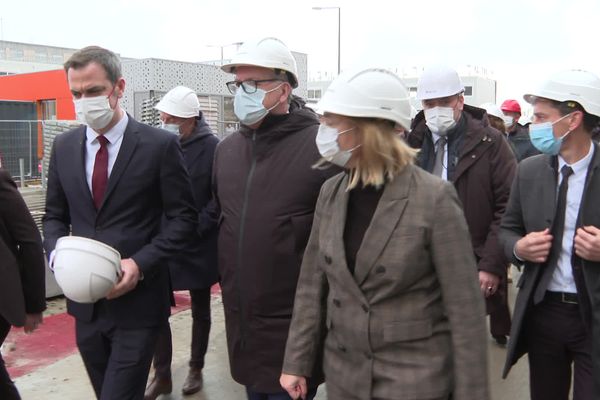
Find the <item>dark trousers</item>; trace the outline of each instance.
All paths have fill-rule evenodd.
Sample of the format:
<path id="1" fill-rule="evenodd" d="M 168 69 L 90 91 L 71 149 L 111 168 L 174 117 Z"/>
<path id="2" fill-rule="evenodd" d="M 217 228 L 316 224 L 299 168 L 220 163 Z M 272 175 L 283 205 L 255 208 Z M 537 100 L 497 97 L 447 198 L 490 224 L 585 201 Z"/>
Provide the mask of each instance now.
<path id="1" fill-rule="evenodd" d="M 21 398 L 16 387 L 12 381 L 6 369 L 4 361 L 0 355 L 0 399 L 5 400 L 20 400 Z M 10 324 L 0 315 L 0 346 L 3 344 L 11 328 Z"/>
<path id="2" fill-rule="evenodd" d="M 189 364 L 190 368 L 195 368 L 202 369 L 204 366 L 204 359 L 207 351 L 211 324 L 210 293 L 210 287 L 204 289 L 190 290 L 192 314 L 192 327 L 191 354 Z M 162 379 L 171 379 L 172 345 L 172 336 L 169 324 L 166 324 L 159 335 L 154 356 L 154 367 L 156 372 L 156 376 Z"/>
<path id="3" fill-rule="evenodd" d="M 95 316 L 91 322 L 83 322 L 76 319 L 76 341 L 86 369 L 97 398 L 103 400 L 143 400 L 144 392 L 158 333 L 158 329 L 155 327 L 136 329 L 117 328 L 107 314 L 103 301 L 96 305 Z"/>
<path id="4" fill-rule="evenodd" d="M 261 393 L 253 392 L 250 388 L 246 387 L 247 396 L 248 400 L 290 400 L 291 398 L 286 391 L 275 393 Z M 313 400 L 317 392 L 317 388 L 312 388 L 314 389 L 309 389 L 305 400 Z"/>
<path id="5" fill-rule="evenodd" d="M 498 287 L 497 294 L 501 298 L 499 302 L 490 314 L 490 332 L 492 336 L 508 336 L 511 328 L 511 317 L 508 302 L 508 291 L 507 276 L 502 276 Z"/>
<path id="6" fill-rule="evenodd" d="M 565 303 L 547 298 L 538 305 L 532 307 L 528 314 L 526 329 L 530 375 L 530 391 L 532 400 L 568 400 L 571 384 L 572 366 L 574 363 L 574 395 L 573 400 L 593 400 L 592 362 L 591 358 L 592 346 L 591 334 L 584 325 L 578 305 Z"/>

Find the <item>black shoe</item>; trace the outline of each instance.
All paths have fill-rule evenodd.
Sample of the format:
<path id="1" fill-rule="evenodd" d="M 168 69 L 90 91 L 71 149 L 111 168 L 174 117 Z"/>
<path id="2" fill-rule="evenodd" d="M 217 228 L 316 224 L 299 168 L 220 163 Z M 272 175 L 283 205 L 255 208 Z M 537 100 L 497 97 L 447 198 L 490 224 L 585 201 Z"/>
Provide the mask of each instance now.
<path id="1" fill-rule="evenodd" d="M 507 342 L 507 336 L 505 335 L 494 335 L 493 337 L 498 345 L 502 346 L 506 346 Z"/>
<path id="2" fill-rule="evenodd" d="M 158 378 L 157 376 L 154 376 L 150 383 L 146 388 L 144 396 L 144 400 L 154 400 L 158 397 L 163 394 L 170 394 L 172 391 L 172 383 L 171 379 Z"/>
<path id="3" fill-rule="evenodd" d="M 202 369 L 191 367 L 189 371 L 188 375 L 182 388 L 182 394 L 187 395 L 193 394 L 201 390 L 203 386 L 203 382 Z"/>

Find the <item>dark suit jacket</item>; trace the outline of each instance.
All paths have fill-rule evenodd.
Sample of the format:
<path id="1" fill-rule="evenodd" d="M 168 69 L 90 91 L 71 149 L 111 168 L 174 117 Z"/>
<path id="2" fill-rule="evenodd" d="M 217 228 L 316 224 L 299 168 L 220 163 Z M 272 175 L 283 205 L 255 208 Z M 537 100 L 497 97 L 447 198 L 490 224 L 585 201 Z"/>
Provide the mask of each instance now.
<path id="1" fill-rule="evenodd" d="M 513 250 L 517 241 L 528 233 L 552 227 L 556 207 L 557 175 L 557 158 L 546 155 L 538 155 L 523 160 L 519 165 L 506 212 L 502 220 L 500 236 L 507 257 L 511 257 L 513 264 L 523 264 L 514 257 Z M 539 277 L 545 265 L 525 261 L 522 275 L 518 283 L 519 291 L 516 302 L 503 377 L 507 375 L 511 367 L 527 350 L 527 345 L 523 338 L 523 327 Z M 586 324 L 592 327 L 593 347 L 593 365 L 596 390 L 600 390 L 600 263 L 586 260 L 581 260 L 587 291 L 591 301 L 592 315 L 584 313 Z M 594 157 L 589 168 L 577 222 L 577 228 L 589 225 L 600 227 L 600 213 L 598 209 L 600 202 L 600 148 L 594 143 L 595 149 Z"/>
<path id="2" fill-rule="evenodd" d="M 110 176 L 103 203 L 97 212 L 86 180 L 85 165 L 85 125 L 60 135 L 55 140 L 49 165 L 46 212 L 43 222 L 45 240 L 44 244 L 48 254 L 53 250 L 57 239 L 70 233 L 101 241 L 117 249 L 123 258 L 133 258 L 144 275 L 134 290 L 116 299 L 107 301 L 108 312 L 119 327 L 147 327 L 161 323 L 169 315 L 169 288 L 166 261 L 169 256 L 183 248 L 186 239 L 196 227 L 196 212 L 193 206 L 189 177 L 186 171 L 177 137 L 166 132 L 140 123 L 130 117 L 119 152 Z M 84 304 L 68 301 L 68 312 L 80 320 L 89 321 L 93 318 L 93 304 Z M 167 220 L 161 231 L 161 219 L 164 215 Z"/>
<path id="3" fill-rule="evenodd" d="M 456 192 L 452 186 L 416 167 L 411 165 L 386 186 L 357 254 L 354 275 L 349 271 L 344 253 L 343 237 L 348 199 L 348 176 L 342 173 L 326 181 L 319 196 L 310 238 L 303 259 L 283 366 L 284 373 L 309 376 L 320 351 L 320 337 L 326 332 L 323 366 L 327 385 L 343 388 L 356 399 L 386 398 L 403 399 L 447 398 L 451 392 L 455 400 L 489 399 L 483 301 L 479 288 L 476 265 L 465 220 Z"/>
<path id="4" fill-rule="evenodd" d="M 46 308 L 45 301 L 45 266 L 41 238 L 38 230 L 27 207 L 10 175 L 7 171 L 0 169 L 0 315 L 10 324 L 16 326 L 23 326 L 25 321 L 25 313 L 40 313 Z"/>

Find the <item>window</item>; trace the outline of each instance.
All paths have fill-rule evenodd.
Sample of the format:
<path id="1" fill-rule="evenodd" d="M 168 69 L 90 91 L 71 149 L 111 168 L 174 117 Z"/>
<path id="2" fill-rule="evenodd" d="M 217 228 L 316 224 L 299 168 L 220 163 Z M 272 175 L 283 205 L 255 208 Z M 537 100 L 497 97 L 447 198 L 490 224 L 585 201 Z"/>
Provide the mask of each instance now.
<path id="1" fill-rule="evenodd" d="M 314 91 L 314 98 L 319 99 L 321 98 L 321 90 L 319 89 Z"/>
<path id="2" fill-rule="evenodd" d="M 40 101 L 41 109 L 41 116 L 43 120 L 56 120 L 56 100 L 42 100 Z"/>
<path id="3" fill-rule="evenodd" d="M 473 94 L 473 87 L 471 86 L 465 86 L 465 88 L 464 95 L 467 96 L 472 96 Z"/>
<path id="4" fill-rule="evenodd" d="M 309 89 L 308 92 L 308 97 L 309 99 L 313 99 L 315 94 L 315 90 L 311 89 Z"/>
<path id="5" fill-rule="evenodd" d="M 417 87 L 409 87 L 409 94 L 411 98 L 415 98 L 416 96 L 417 91 Z"/>

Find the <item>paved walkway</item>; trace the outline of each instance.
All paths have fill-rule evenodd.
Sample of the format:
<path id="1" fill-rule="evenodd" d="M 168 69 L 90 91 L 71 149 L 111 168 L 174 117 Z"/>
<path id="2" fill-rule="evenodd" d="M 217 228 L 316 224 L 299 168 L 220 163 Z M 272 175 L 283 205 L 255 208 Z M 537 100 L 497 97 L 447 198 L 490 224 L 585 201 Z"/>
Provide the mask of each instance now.
<path id="1" fill-rule="evenodd" d="M 25 339 L 16 340 L 17 346 L 13 351 L 5 351 L 7 362 L 24 400 L 93 400 L 94 396 L 79 355 L 74 344 L 72 319 L 63 313 L 64 305 L 62 301 L 55 301 L 51 308 L 55 315 L 46 319 L 46 325 L 39 331 Z M 160 400 L 187 399 L 236 400 L 245 398 L 244 389 L 230 378 L 227 354 L 223 312 L 220 295 L 215 292 L 212 299 L 212 308 L 213 321 L 208 352 L 204 371 L 205 389 L 196 395 L 182 397 L 180 389 L 187 372 L 187 361 L 189 349 L 191 325 L 191 312 L 184 296 L 179 296 L 180 305 L 171 319 L 174 342 L 173 368 L 174 380 L 174 392 L 169 396 L 163 396 Z M 528 372 L 526 360 L 521 360 L 513 370 L 508 380 L 502 380 L 500 376 L 506 350 L 498 346 L 490 338 L 489 343 L 490 364 L 489 369 L 493 395 L 492 400 L 528 400 Z M 317 399 L 322 400 L 327 399 L 321 387 Z M 514 291 L 511 297 L 514 302 Z"/>

